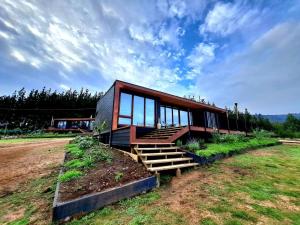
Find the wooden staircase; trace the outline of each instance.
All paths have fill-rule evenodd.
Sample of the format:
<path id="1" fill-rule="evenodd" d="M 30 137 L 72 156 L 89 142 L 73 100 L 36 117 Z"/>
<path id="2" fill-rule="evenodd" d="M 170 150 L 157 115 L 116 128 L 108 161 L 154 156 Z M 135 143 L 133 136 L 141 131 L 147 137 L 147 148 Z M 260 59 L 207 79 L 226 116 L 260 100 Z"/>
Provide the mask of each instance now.
<path id="1" fill-rule="evenodd" d="M 150 132 L 143 135 L 144 136 L 142 136 L 138 138 L 142 140 L 144 139 L 148 139 L 146 140 L 153 139 L 168 139 L 183 128 L 184 127 L 170 127 L 166 128 L 156 129 Z"/>
<path id="2" fill-rule="evenodd" d="M 176 169 L 179 176 L 181 168 L 192 167 L 199 165 L 199 164 L 194 162 L 192 158 L 186 156 L 186 152 L 182 151 L 176 146 L 172 143 L 158 143 L 156 144 L 137 144 L 134 148 L 134 150 L 137 154 L 140 159 L 147 169 L 149 171 L 157 173 L 161 171 Z"/>

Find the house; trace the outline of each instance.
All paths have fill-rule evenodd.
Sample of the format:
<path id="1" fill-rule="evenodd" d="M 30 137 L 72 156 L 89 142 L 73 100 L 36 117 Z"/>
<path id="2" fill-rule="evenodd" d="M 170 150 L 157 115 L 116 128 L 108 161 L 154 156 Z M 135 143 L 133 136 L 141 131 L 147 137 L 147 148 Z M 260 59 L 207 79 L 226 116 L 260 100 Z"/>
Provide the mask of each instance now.
<path id="1" fill-rule="evenodd" d="M 98 102 L 97 105 L 95 123 L 97 125 L 105 123 L 105 129 L 102 129 L 100 135 L 102 142 L 125 149 L 130 149 L 132 153 L 147 167 L 149 171 L 157 173 L 161 171 L 175 169 L 180 175 L 180 168 L 191 167 L 198 165 L 189 154 L 173 144 L 180 138 L 183 142 L 192 137 L 209 137 L 213 132 L 226 133 L 241 133 L 236 129 L 230 129 L 230 125 L 234 124 L 238 124 L 238 121 L 228 121 L 227 110 L 190 99 L 180 97 L 118 80 L 116 80 L 110 88 Z M 236 127 L 243 127 L 237 125 Z"/>
<path id="2" fill-rule="evenodd" d="M 52 132 L 74 132 L 81 133 L 92 132 L 95 119 L 96 118 L 89 117 L 91 118 L 52 118 L 51 122 L 51 126 L 45 131 Z"/>

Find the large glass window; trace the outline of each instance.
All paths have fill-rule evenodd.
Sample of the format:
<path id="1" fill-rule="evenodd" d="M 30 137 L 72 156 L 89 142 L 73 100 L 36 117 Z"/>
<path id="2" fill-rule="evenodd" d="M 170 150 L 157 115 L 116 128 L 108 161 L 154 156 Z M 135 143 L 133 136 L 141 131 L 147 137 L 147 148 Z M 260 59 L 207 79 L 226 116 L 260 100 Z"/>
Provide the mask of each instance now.
<path id="1" fill-rule="evenodd" d="M 154 126 L 155 121 L 155 117 L 154 110 L 155 112 L 155 107 L 154 103 L 155 103 L 153 99 L 149 99 L 147 97 L 145 102 L 146 104 L 146 114 L 145 112 L 146 116 L 146 124 L 144 125 L 149 126 Z"/>
<path id="2" fill-rule="evenodd" d="M 119 113 L 120 115 L 131 116 L 132 100 L 132 95 L 124 93 L 121 93 L 120 106 L 120 113 Z"/>
<path id="3" fill-rule="evenodd" d="M 160 107 L 160 117 L 161 121 L 160 121 L 162 126 L 164 126 L 162 127 L 166 126 L 165 117 L 165 107 Z"/>
<path id="4" fill-rule="evenodd" d="M 142 126 L 144 126 L 144 97 L 134 96 L 134 102 L 133 119 L 133 125 Z"/>
<path id="5" fill-rule="evenodd" d="M 207 127 L 212 128 L 217 128 L 216 119 L 215 113 L 210 112 L 206 112 L 207 120 Z"/>
<path id="6" fill-rule="evenodd" d="M 131 118 L 127 118 L 119 117 L 119 124 L 122 125 L 131 125 Z"/>
<path id="7" fill-rule="evenodd" d="M 188 124 L 188 113 L 189 112 L 180 110 L 180 125 L 183 126 L 187 126 Z"/>
<path id="8" fill-rule="evenodd" d="M 179 127 L 179 113 L 177 109 L 173 109 L 173 125 L 177 127 L 178 125 Z"/>
<path id="9" fill-rule="evenodd" d="M 167 107 L 166 108 L 166 126 L 171 126 L 173 122 L 172 121 L 172 109 Z"/>

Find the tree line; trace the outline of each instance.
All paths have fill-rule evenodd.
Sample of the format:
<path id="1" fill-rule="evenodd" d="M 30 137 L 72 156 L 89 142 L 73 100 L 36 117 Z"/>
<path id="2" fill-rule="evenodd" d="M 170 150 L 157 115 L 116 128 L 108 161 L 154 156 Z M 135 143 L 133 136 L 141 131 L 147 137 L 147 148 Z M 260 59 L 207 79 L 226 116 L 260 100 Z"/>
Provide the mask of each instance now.
<path id="1" fill-rule="evenodd" d="M 87 89 L 81 89 L 80 91 L 69 89 L 71 90 L 59 92 L 56 90 L 46 89 L 45 86 L 42 90 L 34 89 L 27 93 L 25 88 L 13 92 L 13 94 L 9 95 L 0 96 L 0 129 L 19 129 L 25 132 L 32 131 L 49 127 L 51 122 L 52 117 L 56 118 L 75 117 L 90 117 L 95 115 L 97 101 L 103 96 L 103 92 L 97 92 L 93 94 Z"/>

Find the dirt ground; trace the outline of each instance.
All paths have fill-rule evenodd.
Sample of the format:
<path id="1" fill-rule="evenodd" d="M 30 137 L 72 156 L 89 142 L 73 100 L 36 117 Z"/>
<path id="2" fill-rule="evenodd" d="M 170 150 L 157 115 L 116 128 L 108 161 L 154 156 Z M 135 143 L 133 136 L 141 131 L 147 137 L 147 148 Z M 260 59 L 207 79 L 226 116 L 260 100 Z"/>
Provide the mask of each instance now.
<path id="1" fill-rule="evenodd" d="M 56 166 L 62 162 L 64 153 L 64 149 L 63 146 L 71 139 L 49 139 L 45 140 L 20 143 L 0 144 L 0 197 L 5 195 L 14 191 L 21 185 L 29 180 L 40 177 L 44 176 L 51 172 L 52 168 Z"/>

